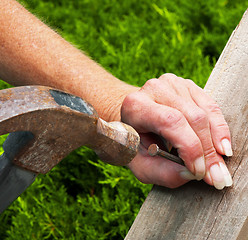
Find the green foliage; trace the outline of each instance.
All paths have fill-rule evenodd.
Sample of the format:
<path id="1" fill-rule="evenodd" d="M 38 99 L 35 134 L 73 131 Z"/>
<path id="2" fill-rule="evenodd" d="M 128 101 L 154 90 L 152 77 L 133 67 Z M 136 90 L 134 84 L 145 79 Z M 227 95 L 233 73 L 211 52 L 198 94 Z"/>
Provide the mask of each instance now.
<path id="1" fill-rule="evenodd" d="M 192 79 L 199 85 L 203 87 L 228 38 L 240 19 L 248 4 L 247 0 L 232 1 L 228 0 L 212 0 L 204 1 L 176 0 L 172 1 L 162 0 L 127 0 L 123 1 L 111 0 L 22 0 L 24 5 L 63 36 L 63 37 L 82 50 L 120 79 L 135 85 L 142 85 L 149 78 L 157 77 L 166 72 L 172 72 L 183 77 Z M 39 176 L 33 185 L 14 202 L 0 217 L 0 239 L 122 239 L 125 235 L 148 192 L 152 186 L 142 184 L 135 179 L 128 169 L 107 165 L 100 162 L 92 151 L 84 147 L 72 153 L 50 172 L 44 176 Z M 9 87 L 1 82 L 0 88 Z"/>
<path id="2" fill-rule="evenodd" d="M 63 160 L 60 165 L 44 176 L 39 176 L 33 184 L 5 211 L 1 218 L 1 223 L 5 225 L 0 228 L 1 236 L 7 239 L 114 239 L 118 239 L 125 236 L 127 230 L 127 226 L 131 225 L 133 218 L 137 213 L 141 202 L 147 194 L 150 189 L 149 185 L 146 186 L 136 180 L 134 176 L 130 173 L 128 169 L 107 165 L 98 160 L 95 154 L 90 150 L 85 147 L 82 147 Z"/>

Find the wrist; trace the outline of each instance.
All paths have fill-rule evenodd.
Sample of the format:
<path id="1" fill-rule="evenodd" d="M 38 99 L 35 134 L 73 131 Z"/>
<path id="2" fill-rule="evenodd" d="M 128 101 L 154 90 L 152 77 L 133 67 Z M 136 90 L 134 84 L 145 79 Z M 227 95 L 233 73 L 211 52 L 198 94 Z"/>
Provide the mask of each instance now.
<path id="1" fill-rule="evenodd" d="M 139 90 L 139 88 L 134 86 L 123 83 L 127 86 L 123 86 L 117 89 L 116 89 L 115 93 L 117 94 L 111 96 L 107 99 L 106 104 L 103 106 L 102 111 L 99 111 L 99 116 L 107 121 L 121 121 L 121 109 L 123 102 L 127 95 L 128 95 Z"/>
<path id="2" fill-rule="evenodd" d="M 131 93 L 139 90 L 139 87 L 134 86 L 126 83 L 118 79 L 111 74 L 107 72 L 102 68 L 96 67 L 98 68 L 93 67 L 91 68 L 97 70 L 94 75 L 87 76 L 85 73 L 79 74 L 77 72 L 76 76 L 72 76 L 73 74 L 70 75 L 73 79 L 67 87 L 61 85 L 59 88 L 82 98 L 93 106 L 100 118 L 108 122 L 113 121 L 121 121 L 121 110 L 122 104 L 127 95 Z"/>

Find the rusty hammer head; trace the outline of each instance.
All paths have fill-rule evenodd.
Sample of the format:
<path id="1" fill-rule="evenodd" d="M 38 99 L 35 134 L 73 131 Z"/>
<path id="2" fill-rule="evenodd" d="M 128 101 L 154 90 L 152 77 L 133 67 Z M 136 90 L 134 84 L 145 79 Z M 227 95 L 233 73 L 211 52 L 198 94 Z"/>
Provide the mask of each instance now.
<path id="1" fill-rule="evenodd" d="M 8 89 L 0 91 L 0 134 L 12 133 L 8 137 L 4 144 L 5 154 L 11 158 L 15 164 L 31 171 L 38 173 L 46 173 L 73 150 L 83 145 L 93 148 L 102 160 L 111 164 L 118 165 L 125 165 L 133 159 L 137 152 L 139 144 L 139 137 L 135 130 L 129 126 L 119 122 L 108 123 L 99 118 L 93 107 L 80 98 L 48 87 L 36 86 L 27 86 Z"/>

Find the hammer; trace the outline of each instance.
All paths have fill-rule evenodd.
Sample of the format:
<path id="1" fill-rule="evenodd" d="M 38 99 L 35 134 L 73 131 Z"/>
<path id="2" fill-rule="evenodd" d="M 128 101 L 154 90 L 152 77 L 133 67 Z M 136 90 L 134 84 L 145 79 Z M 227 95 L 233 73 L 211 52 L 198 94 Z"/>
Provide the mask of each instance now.
<path id="1" fill-rule="evenodd" d="M 100 118 L 92 106 L 80 98 L 58 90 L 42 86 L 25 86 L 1 90 L 0 93 L 0 135 L 10 133 L 3 145 L 4 152 L 0 157 L 0 213 L 4 211 L 28 186 L 32 184 L 38 174 L 44 174 L 48 172 L 72 151 L 83 145 L 86 145 L 94 150 L 101 160 L 114 165 L 125 165 L 131 161 L 137 153 L 140 142 L 139 134 L 132 127 L 120 122 L 106 122 Z M 156 155 L 154 152 L 150 155 Z"/>

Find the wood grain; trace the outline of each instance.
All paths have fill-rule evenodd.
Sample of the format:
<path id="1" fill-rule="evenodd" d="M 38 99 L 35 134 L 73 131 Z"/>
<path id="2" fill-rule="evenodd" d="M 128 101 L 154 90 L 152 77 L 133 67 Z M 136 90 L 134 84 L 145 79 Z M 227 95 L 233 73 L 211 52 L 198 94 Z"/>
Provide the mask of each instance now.
<path id="1" fill-rule="evenodd" d="M 203 182 L 192 182 L 182 187 L 172 190 L 166 188 L 155 186 L 149 194 L 129 232 L 125 239 L 128 240 L 143 240 L 147 239 L 152 240 L 185 240 L 206 239 L 219 240 L 248 239 L 248 142 L 248 33 L 248 12 L 246 11 L 240 23 L 235 30 L 229 40 L 212 73 L 206 85 L 205 89 L 217 102 L 220 106 L 231 130 L 234 156 L 227 160 L 227 164 L 233 177 L 234 183 L 233 187 L 225 189 L 221 191 L 217 190 Z"/>

